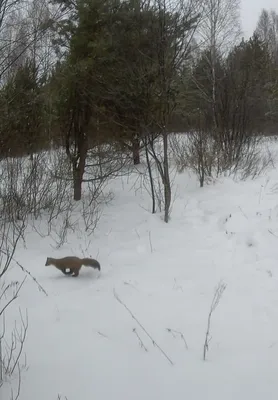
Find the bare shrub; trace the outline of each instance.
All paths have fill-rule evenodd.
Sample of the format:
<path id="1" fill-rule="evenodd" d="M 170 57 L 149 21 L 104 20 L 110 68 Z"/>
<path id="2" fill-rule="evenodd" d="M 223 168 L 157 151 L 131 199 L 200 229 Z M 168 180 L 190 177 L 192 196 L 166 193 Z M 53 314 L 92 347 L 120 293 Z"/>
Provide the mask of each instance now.
<path id="1" fill-rule="evenodd" d="M 72 209 L 68 209 L 68 210 L 61 214 L 60 215 L 58 219 L 54 221 L 53 220 L 49 226 L 48 224 L 49 230 L 49 236 L 51 237 L 55 244 L 55 248 L 58 249 L 62 247 L 67 241 L 68 234 L 71 232 L 73 233 L 77 231 L 78 227 L 78 219 L 73 217 Z"/>
<path id="2" fill-rule="evenodd" d="M 42 233 L 41 229 L 37 228 L 41 235 L 50 235 L 54 241 L 56 248 L 60 248 L 67 240 L 68 233 L 72 232 L 76 232 L 81 229 L 89 235 L 93 233 L 101 216 L 102 210 L 102 206 L 111 200 L 113 196 L 111 192 L 105 194 L 104 190 L 110 179 L 129 172 L 124 170 L 124 166 L 128 166 L 127 157 L 125 157 L 112 145 L 104 145 L 95 147 L 88 152 L 86 168 L 83 183 L 86 190 L 82 197 L 80 202 L 74 201 L 71 194 L 73 182 L 72 180 L 71 165 L 62 150 L 57 150 L 53 151 L 48 159 L 48 170 L 49 178 L 48 185 L 49 191 L 47 199 L 48 206 L 47 213 L 48 228 L 46 232 Z M 82 221 L 79 217 L 81 213 Z"/>
<path id="3" fill-rule="evenodd" d="M 24 219 L 29 222 L 31 221 L 34 229 L 42 237 L 52 235 L 57 247 L 61 247 L 65 243 L 67 235 L 70 230 L 74 231 L 76 225 L 73 221 L 73 216 L 74 206 L 70 194 L 71 186 L 71 182 L 68 178 L 69 172 L 69 167 L 68 162 L 59 150 L 51 152 L 42 152 L 31 157 L 33 158 L 8 158 L 1 161 L 1 175 L 0 197 L 1 217 L 3 221 L 12 223 L 15 228 L 16 222 Z M 47 220 L 47 224 L 39 224 L 42 219 Z M 59 178 L 63 175 L 63 179 Z"/>
<path id="4" fill-rule="evenodd" d="M 263 146 L 263 142 L 260 138 L 255 136 L 240 146 L 236 146 L 229 157 L 227 153 L 213 136 L 203 131 L 196 131 L 182 135 L 172 135 L 170 142 L 173 157 L 179 173 L 188 170 L 192 171 L 198 178 L 201 187 L 215 178 L 222 174 L 232 176 L 239 179 L 244 180 L 249 178 L 253 179 L 262 174 L 267 169 L 274 166 L 272 154 L 268 148 Z"/>
<path id="5" fill-rule="evenodd" d="M 27 224 L 25 219 L 11 222 L 0 221 L 0 296 L 0 387 L 4 385 L 8 388 L 13 386 L 12 380 L 17 379 L 17 388 L 15 394 L 11 388 L 10 399 L 18 399 L 20 394 L 21 384 L 21 375 L 23 370 L 27 368 L 26 356 L 23 352 L 28 330 L 28 318 L 27 309 L 24 313 L 19 306 L 18 315 L 14 320 L 10 313 L 17 300 L 20 295 L 21 290 L 27 278 L 30 278 L 36 285 L 39 291 L 43 292 L 47 297 L 47 293 L 34 276 L 22 265 L 16 259 L 16 252 L 19 244 L 24 242 L 24 237 L 25 229 Z M 20 276 L 17 271 L 16 278 L 11 274 L 14 269 L 20 270 L 21 274 Z"/>
<path id="6" fill-rule="evenodd" d="M 109 179 L 118 177 L 125 174 L 129 172 L 132 161 L 129 156 L 128 152 L 123 152 L 117 145 L 112 142 L 99 145 L 95 146 L 88 151 L 87 159 L 85 169 L 84 182 L 97 182 L 102 185 Z"/>
<path id="7" fill-rule="evenodd" d="M 101 216 L 101 206 L 111 200 L 112 193 L 104 194 L 105 187 L 110 179 L 121 174 L 129 173 L 128 168 L 124 170 L 124 166 L 128 167 L 128 160 L 112 145 L 104 145 L 94 148 L 89 152 L 84 179 L 84 183 L 89 191 L 83 197 L 80 204 L 73 201 L 71 193 L 73 183 L 70 163 L 62 149 L 57 149 L 32 155 L 32 157 L 14 158 L 7 158 L 2 160 L 0 166 L 1 181 L 0 186 L 0 219 L 6 223 L 12 223 L 15 229 L 19 220 L 25 220 L 32 223 L 33 228 L 41 237 L 50 236 L 58 249 L 65 243 L 70 232 L 75 232 L 81 227 L 79 217 L 81 211 L 86 232 L 90 234 L 94 231 Z M 46 219 L 47 224 L 43 223 Z"/>
<path id="8" fill-rule="evenodd" d="M 74 232 L 81 227 L 78 215 L 80 211 L 85 225 L 85 231 L 90 234 L 94 231 L 101 216 L 101 206 L 112 199 L 111 193 L 104 194 L 105 187 L 110 179 L 121 174 L 129 173 L 128 169 L 123 170 L 123 166 L 128 166 L 127 159 L 114 149 L 112 145 L 107 145 L 96 148 L 89 152 L 88 161 L 84 183 L 88 189 L 80 204 L 73 201 L 71 193 L 72 187 L 72 174 L 70 170 L 70 164 L 62 149 L 55 149 L 55 151 L 43 152 L 35 155 L 31 158 L 10 158 L 2 160 L 1 165 L 0 204 L 1 217 L 5 221 L 15 222 L 25 218 L 32 223 L 34 229 L 41 237 L 51 236 L 55 244 L 56 248 L 60 248 L 67 240 L 68 233 Z M 41 223 L 46 220 L 47 224 Z"/>
<path id="9" fill-rule="evenodd" d="M 175 134 L 171 135 L 170 140 L 170 147 L 173 159 L 174 162 L 177 167 L 179 173 L 181 173 L 185 171 L 185 170 L 189 168 L 189 163 L 187 155 L 188 145 L 188 134 L 184 133 L 186 134 L 178 135 L 180 134 Z"/>
<path id="10" fill-rule="evenodd" d="M 254 179 L 259 176 L 265 171 L 269 168 L 274 168 L 274 163 L 272 154 L 268 147 L 264 145 L 263 141 L 260 139 L 256 140 L 256 138 L 254 138 L 253 144 L 246 149 L 243 149 L 240 159 L 232 166 L 230 171 L 234 176 L 242 180 L 245 180 L 249 178 Z"/>
<path id="11" fill-rule="evenodd" d="M 40 217 L 44 211 L 56 208 L 57 203 L 60 203 L 63 198 L 63 188 L 57 187 L 57 183 L 53 176 L 51 169 L 49 167 L 49 155 L 46 151 L 29 158 L 25 157 L 21 158 L 7 158 L 1 161 L 1 176 L 0 197 L 1 215 L 7 221 L 21 220 L 23 216 L 27 215 L 36 219 Z"/>
<path id="12" fill-rule="evenodd" d="M 102 213 L 102 206 L 110 202 L 113 198 L 112 191 L 105 194 L 103 190 L 104 182 L 88 182 L 88 193 L 85 197 L 84 195 L 82 201 L 81 213 L 85 228 L 85 232 L 90 235 L 94 232 L 101 217 Z"/>
<path id="13" fill-rule="evenodd" d="M 10 320 L 7 324 L 7 316 L 12 305 L 18 297 L 26 278 L 26 274 L 22 279 L 18 280 L 10 279 L 8 275 L 10 268 L 13 264 L 14 257 L 17 246 L 24 236 L 25 225 L 25 221 L 21 221 L 14 225 L 11 223 L 0 222 L 1 230 L 0 253 L 0 276 L 1 280 L 0 289 L 0 375 L 0 387 L 6 383 L 15 376 L 17 376 L 18 384 L 17 393 L 15 399 L 19 397 L 21 382 L 21 370 L 26 367 L 26 358 L 22 362 L 23 354 L 23 350 L 28 328 L 28 319 L 27 312 L 24 316 L 20 308 L 19 310 L 19 319 L 15 320 L 12 327 Z M 12 393 L 10 398 L 14 398 L 14 394 Z"/>
<path id="14" fill-rule="evenodd" d="M 1 359 L 1 377 L 3 382 L 4 377 L 11 377 L 15 373 L 16 369 L 26 367 L 26 358 L 23 363 L 20 362 L 27 333 L 28 325 L 28 318 L 27 311 L 24 317 L 20 309 L 20 327 L 18 327 L 18 321 L 15 321 L 13 329 L 10 336 L 10 343 L 5 338 L 6 328 L 5 324 L 4 311 L 4 307 L 1 311 L 0 315 L 3 316 L 3 329 L 1 333 L 0 349 Z M 10 287 L 15 286 L 11 299 L 16 299 L 23 284 L 24 280 L 19 284 L 17 281 L 14 285 L 10 285 Z M 4 290 L 1 294 L 1 298 L 7 292 L 8 286 L 6 286 Z"/>
<path id="15" fill-rule="evenodd" d="M 81 200 L 81 213 L 85 228 L 85 232 L 90 235 L 94 232 L 97 225 L 101 217 L 102 211 L 102 206 L 110 202 L 113 198 L 113 193 L 110 191 L 105 194 L 105 189 L 110 180 L 117 177 L 129 174 L 130 172 L 131 161 L 129 155 L 124 153 L 115 145 L 111 143 L 96 146 L 88 151 L 86 167 L 86 172 L 83 179 L 87 189 Z"/>
<path id="16" fill-rule="evenodd" d="M 204 131 L 194 131 L 182 136 L 174 135 L 170 138 L 170 143 L 175 163 L 179 173 L 180 173 L 187 169 L 193 171 L 197 176 L 201 187 L 203 187 L 205 182 L 210 181 L 213 177 L 217 163 L 216 152 L 216 145 L 214 139 Z"/>

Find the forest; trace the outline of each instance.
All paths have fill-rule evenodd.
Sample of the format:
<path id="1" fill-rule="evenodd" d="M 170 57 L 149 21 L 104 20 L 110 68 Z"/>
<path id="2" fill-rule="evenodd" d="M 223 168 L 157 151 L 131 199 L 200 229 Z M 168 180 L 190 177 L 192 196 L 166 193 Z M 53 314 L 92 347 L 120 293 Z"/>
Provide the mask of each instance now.
<path id="1" fill-rule="evenodd" d="M 116 179 L 135 173 L 150 197 L 149 214 L 160 214 L 165 224 L 171 226 L 171 212 L 175 208 L 174 175 L 188 171 L 196 177 L 201 191 L 221 176 L 239 176 L 243 180 L 260 176 L 273 162 L 271 154 L 261 150 L 264 139 L 277 136 L 278 112 L 278 12 L 262 9 L 252 36 L 248 38 L 243 37 L 240 16 L 240 0 L 28 0 L 0 0 L 0 281 L 0 388 L 18 368 L 28 326 L 27 319 L 21 313 L 19 318 L 24 334 L 13 330 L 12 344 L 7 344 L 7 334 L 4 322 L 11 304 L 17 299 L 25 281 L 9 281 L 8 272 L 15 264 L 40 287 L 39 282 L 16 257 L 17 249 L 25 240 L 29 227 L 40 237 L 50 236 L 58 250 L 66 243 L 68 234 L 74 232 L 76 219 L 82 220 L 85 233 L 92 237 L 102 217 L 102 207 L 112 201 L 113 195 L 108 186 Z M 41 221 L 47 221 L 42 229 Z"/>

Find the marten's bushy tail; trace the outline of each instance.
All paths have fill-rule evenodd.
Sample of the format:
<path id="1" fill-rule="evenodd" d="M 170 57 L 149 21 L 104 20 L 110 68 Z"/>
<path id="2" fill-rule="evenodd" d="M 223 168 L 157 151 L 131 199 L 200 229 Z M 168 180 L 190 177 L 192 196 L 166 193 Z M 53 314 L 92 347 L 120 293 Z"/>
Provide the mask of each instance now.
<path id="1" fill-rule="evenodd" d="M 97 260 L 88 258 L 85 258 L 81 261 L 83 261 L 83 265 L 88 266 L 86 267 L 91 267 L 95 269 L 98 269 L 100 272 L 101 268 L 100 264 Z"/>

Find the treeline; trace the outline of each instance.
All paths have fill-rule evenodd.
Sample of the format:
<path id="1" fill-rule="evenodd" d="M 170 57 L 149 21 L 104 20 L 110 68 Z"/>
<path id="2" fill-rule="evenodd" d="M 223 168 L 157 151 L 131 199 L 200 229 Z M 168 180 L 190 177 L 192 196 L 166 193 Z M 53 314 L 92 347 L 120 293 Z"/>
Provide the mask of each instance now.
<path id="1" fill-rule="evenodd" d="M 20 1 L 4 0 L 9 7 L 0 9 L 0 68 L 1 72 L 0 117 L 1 158 L 32 155 L 43 149 L 63 147 L 71 167 L 75 200 L 80 199 L 88 155 L 92 149 L 100 155 L 100 147 L 107 144 L 116 151 L 131 152 L 135 164 L 140 163 L 140 150 L 147 148 L 157 163 L 165 187 L 170 184 L 167 168 L 168 132 L 192 132 L 193 145 L 203 165 L 203 175 L 209 174 L 203 155 L 207 152 L 208 140 L 212 153 L 217 155 L 218 170 L 228 168 L 242 156 L 254 136 L 276 133 L 277 122 L 278 78 L 277 13 L 263 10 L 253 36 L 249 40 L 240 39 L 239 2 L 226 0 L 212 2 L 207 0 L 194 1 L 136 0 L 80 0 L 76 2 L 65 0 L 44 3 L 34 0 L 24 12 L 17 12 Z M 157 137 L 162 138 L 164 149 L 163 162 L 159 161 L 154 149 L 154 142 Z"/>
<path id="2" fill-rule="evenodd" d="M 50 236 L 57 249 L 64 245 L 70 233 L 83 238 L 81 243 L 86 243 L 86 237 L 94 232 L 101 216 L 103 204 L 110 201 L 114 194 L 107 190 L 109 180 L 120 174 L 137 173 L 138 181 L 151 196 L 151 213 L 162 212 L 165 223 L 169 221 L 172 203 L 172 187 L 175 171 L 191 170 L 195 173 L 201 187 L 223 173 L 243 178 L 256 176 L 271 163 L 271 157 L 261 149 L 261 138 L 277 133 L 278 111 L 278 16 L 274 11 L 263 10 L 254 33 L 249 39 L 242 39 L 239 18 L 240 0 L 28 0 L 0 0 L 0 275 L 1 281 L 0 298 L 4 300 L 0 311 L 3 321 L 12 302 L 16 299 L 25 279 L 10 282 L 8 273 L 12 265 L 19 267 L 29 277 L 33 277 L 14 258 L 18 243 L 25 243 L 26 226 L 42 237 Z M 0 385 L 8 384 L 15 371 L 18 378 L 18 399 L 21 386 L 21 371 L 25 365 L 20 360 L 28 326 L 20 311 L 19 318 L 20 330 L 15 326 L 10 336 L 10 329 L 0 332 Z M 138 169 L 133 165 L 142 163 Z"/>

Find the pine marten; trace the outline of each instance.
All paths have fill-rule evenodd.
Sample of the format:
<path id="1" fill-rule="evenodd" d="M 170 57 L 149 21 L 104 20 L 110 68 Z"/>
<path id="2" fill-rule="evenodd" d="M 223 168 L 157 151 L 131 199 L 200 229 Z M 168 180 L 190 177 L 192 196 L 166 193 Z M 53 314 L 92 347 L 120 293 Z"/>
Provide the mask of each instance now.
<path id="1" fill-rule="evenodd" d="M 79 275 L 79 272 L 82 266 L 82 265 L 91 267 L 99 270 L 100 272 L 100 264 L 97 260 L 89 258 L 85 258 L 81 259 L 77 257 L 71 256 L 70 256 L 58 259 L 47 257 L 46 261 L 45 266 L 53 265 L 54 266 L 61 271 L 66 275 L 70 275 L 76 277 Z M 69 269 L 69 271 L 65 270 Z"/>

